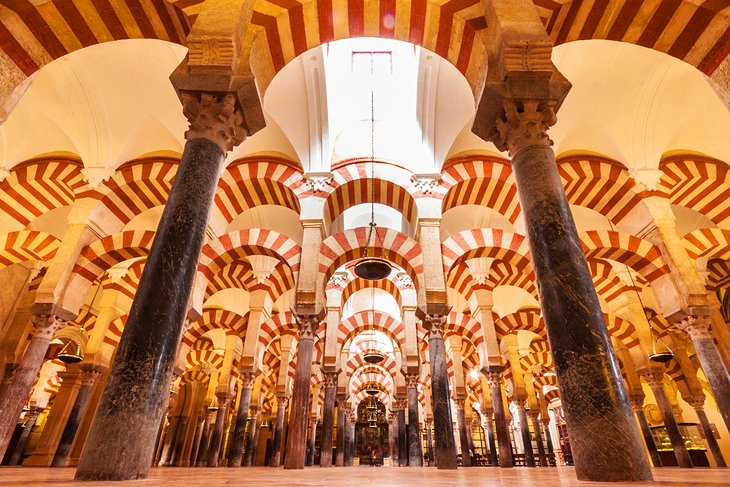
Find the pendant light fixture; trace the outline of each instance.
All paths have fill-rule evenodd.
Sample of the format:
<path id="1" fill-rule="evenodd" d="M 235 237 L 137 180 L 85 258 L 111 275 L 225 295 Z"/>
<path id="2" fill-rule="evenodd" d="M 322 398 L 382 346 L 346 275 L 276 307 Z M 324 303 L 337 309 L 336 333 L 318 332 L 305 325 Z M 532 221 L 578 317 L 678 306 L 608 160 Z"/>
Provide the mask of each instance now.
<path id="1" fill-rule="evenodd" d="M 370 328 L 368 331 L 369 335 L 366 344 L 366 350 L 364 356 L 365 363 L 373 364 L 377 364 L 383 361 L 385 357 L 383 353 L 377 348 L 377 342 L 374 328 L 375 314 L 375 288 L 372 284 L 371 291 L 371 305 Z"/>
<path id="2" fill-rule="evenodd" d="M 371 125 L 371 144 L 370 167 L 370 173 L 368 176 L 368 181 L 370 192 L 371 214 L 371 219 L 369 225 L 366 244 L 361 259 L 354 267 L 354 272 L 357 276 L 367 280 L 375 281 L 383 279 L 390 275 L 392 268 L 387 259 L 373 255 L 369 255 L 369 251 L 371 244 L 375 244 L 374 239 L 377 240 L 377 234 L 374 209 L 375 199 L 374 160 L 374 133 L 375 129 L 374 118 L 374 89 L 372 86 L 374 73 L 373 58 L 371 54 L 371 115 L 370 119 Z"/>
<path id="3" fill-rule="evenodd" d="M 78 340 L 69 337 L 68 340 L 57 355 L 57 359 L 68 365 L 78 363 L 83 361 L 85 355 L 84 350 L 84 337 L 86 333 L 84 326 L 78 325 L 79 331 Z M 106 274 L 106 271 L 97 281 L 96 289 L 89 306 L 88 312 L 90 313 L 93 305 L 97 297 L 102 284 L 102 280 Z"/>

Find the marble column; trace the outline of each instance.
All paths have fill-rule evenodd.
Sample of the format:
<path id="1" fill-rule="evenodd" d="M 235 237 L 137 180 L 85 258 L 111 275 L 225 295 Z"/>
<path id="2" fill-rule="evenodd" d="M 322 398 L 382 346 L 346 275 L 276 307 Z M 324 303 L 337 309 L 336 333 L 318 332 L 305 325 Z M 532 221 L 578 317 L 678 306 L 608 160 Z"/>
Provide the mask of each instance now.
<path id="1" fill-rule="evenodd" d="M 269 466 L 274 467 L 279 467 L 281 464 L 281 446 L 286 410 L 289 399 L 288 395 L 277 395 L 277 414 L 275 423 L 275 427 L 272 439 L 271 448 L 271 454 Z"/>
<path id="2" fill-rule="evenodd" d="M 154 440 L 160 420 L 167 407 L 168 393 L 181 335 L 215 192 L 227 152 L 244 140 L 246 135 L 244 115 L 234 93 L 218 93 L 184 92 L 181 96 L 190 127 L 185 136 L 187 141 L 139 283 L 103 394 L 76 472 L 75 480 L 123 480 L 146 478 L 154 452 Z"/>
<path id="3" fill-rule="evenodd" d="M 533 412 L 531 411 L 528 415 L 530 420 L 532 424 L 535 435 L 538 449 L 538 455 L 540 467 L 546 467 L 548 466 L 546 454 L 541 431 L 541 425 L 539 419 L 539 412 Z"/>
<path id="4" fill-rule="evenodd" d="M 421 441 L 419 414 L 419 406 L 417 384 L 418 386 L 418 374 L 406 374 L 408 409 L 408 431 L 407 435 L 408 441 L 408 462 L 409 466 L 423 466 L 423 457 Z"/>
<path id="5" fill-rule="evenodd" d="M 206 408 L 205 411 L 205 419 L 201 436 L 200 446 L 196 457 L 195 464 L 196 467 L 201 467 L 206 465 L 207 461 L 208 450 L 210 449 L 210 427 L 212 420 L 213 410 Z"/>
<path id="6" fill-rule="evenodd" d="M 258 415 L 258 408 L 255 406 L 250 407 L 250 416 L 245 448 L 243 464 L 244 466 L 249 467 L 253 466 L 255 459 L 253 454 L 255 450 L 258 431 L 259 426 L 257 421 Z"/>
<path id="7" fill-rule="evenodd" d="M 450 398 L 444 339 L 444 327 L 446 316 L 432 315 L 427 315 L 423 322 L 428 332 L 428 341 L 432 386 L 432 405 L 434 426 L 435 446 L 434 456 L 437 469 L 454 469 L 458 468 L 452 418 L 451 413 Z"/>
<path id="8" fill-rule="evenodd" d="M 406 417 L 407 401 L 403 399 L 399 399 L 398 402 L 399 402 L 397 414 L 397 427 L 398 449 L 399 467 L 408 466 L 408 451 L 407 432 Z"/>
<path id="9" fill-rule="evenodd" d="M 243 452 L 246 436 L 246 427 L 248 419 L 250 403 L 253 385 L 256 375 L 254 372 L 242 372 L 240 376 L 241 378 L 241 391 L 234 432 L 232 446 L 229 453 L 228 464 L 229 467 L 241 467 Z"/>
<path id="10" fill-rule="evenodd" d="M 693 344 L 698 358 L 708 382 L 719 411 L 723 418 L 726 426 L 730 431 L 730 376 L 709 330 L 710 322 L 710 317 L 703 316 L 698 318 L 688 317 L 679 323 L 678 327 L 688 333 Z"/>
<path id="11" fill-rule="evenodd" d="M 314 466 L 314 460 L 316 452 L 316 440 L 317 422 L 317 417 L 313 415 L 311 418 L 310 434 L 309 443 L 309 450 L 310 454 L 307 460 L 307 466 Z"/>
<path id="12" fill-rule="evenodd" d="M 65 466 L 77 431 L 93 388 L 103 371 L 90 366 L 82 365 L 80 377 L 80 387 L 73 406 L 65 425 L 51 464 L 52 467 L 61 467 Z"/>
<path id="13" fill-rule="evenodd" d="M 464 409 L 465 405 L 465 398 L 460 397 L 458 398 L 454 398 L 454 402 L 456 407 L 457 424 L 459 432 L 461 453 L 462 457 L 462 465 L 465 467 L 471 467 L 471 458 L 469 452 L 469 447 L 468 430 L 466 422 Z"/>
<path id="14" fill-rule="evenodd" d="M 632 409 L 636 416 L 648 451 L 653 465 L 656 468 L 663 466 L 660 455 L 659 454 L 643 407 L 644 399 L 643 393 L 640 397 L 631 397 L 631 403 Z"/>
<path id="15" fill-rule="evenodd" d="M 497 448 L 495 440 L 494 426 L 493 424 L 492 413 L 486 413 L 486 433 L 491 465 L 495 467 L 499 466 L 499 462 L 497 452 Z"/>
<path id="16" fill-rule="evenodd" d="M 284 469 L 303 469 L 306 461 L 306 442 L 309 404 L 314 336 L 318 323 L 318 319 L 316 315 L 295 314 L 299 330 L 299 339 L 291 405 L 292 414 L 289 421 L 286 450 L 287 454 L 284 463 Z"/>
<path id="17" fill-rule="evenodd" d="M 549 418 L 542 420 L 543 426 L 543 430 L 545 435 L 547 448 L 547 453 L 550 460 L 554 459 L 554 449 L 552 441 L 552 438 L 549 426 L 550 422 Z M 556 463 L 557 466 L 557 460 Z"/>
<path id="18" fill-rule="evenodd" d="M 34 314 L 32 318 L 33 326 L 32 337 L 21 359 L 20 363 L 16 366 L 0 400 L 0 458 L 3 458 L 17 423 L 23 407 L 28 399 L 32 387 L 37 377 L 50 342 L 57 330 L 65 326 L 66 322 L 53 315 L 38 315 Z"/>
<path id="19" fill-rule="evenodd" d="M 197 422 L 192 445 L 188 461 L 189 462 L 188 466 L 194 467 L 196 463 L 197 455 L 201 445 L 202 434 L 205 421 L 203 420 L 198 420 Z"/>
<path id="20" fill-rule="evenodd" d="M 219 459 L 224 433 L 224 428 L 227 415 L 227 409 L 232 397 L 226 393 L 217 395 L 217 405 L 218 409 L 216 413 L 216 420 L 211 435 L 210 445 L 208 453 L 207 466 L 210 467 L 218 467 Z"/>
<path id="21" fill-rule="evenodd" d="M 346 411 L 345 424 L 345 441 L 344 462 L 344 466 L 352 466 L 354 462 L 353 460 L 354 446 L 354 420 L 355 416 L 353 410 Z"/>
<path id="22" fill-rule="evenodd" d="M 496 432 L 497 441 L 499 450 L 498 459 L 498 463 L 500 467 L 507 468 L 513 467 L 510 436 L 507 424 L 501 389 L 502 371 L 502 367 L 493 366 L 487 370 L 483 370 L 490 387 Z"/>
<path id="23" fill-rule="evenodd" d="M 664 425 L 673 447 L 675 457 L 680 467 L 685 468 L 689 468 L 693 466 L 684 440 L 677 423 L 670 403 L 666 395 L 663 385 L 663 371 L 643 374 L 651 388 L 663 419 Z"/>
<path id="24" fill-rule="evenodd" d="M 322 431 L 320 458 L 320 467 L 332 467 L 332 440 L 334 424 L 335 389 L 337 382 L 337 373 L 333 372 L 324 372 L 324 383 L 325 391 L 323 408 Z"/>
<path id="25" fill-rule="evenodd" d="M 344 466 L 344 451 L 345 443 L 344 434 L 345 414 L 344 397 L 338 400 L 337 417 L 336 446 L 336 458 L 335 462 L 336 466 Z"/>
<path id="26" fill-rule="evenodd" d="M 651 479 L 651 471 L 629 403 L 618 363 L 612 348 L 609 334 L 557 167 L 547 130 L 556 122 L 555 108 L 557 103 L 547 91 L 549 83 L 539 84 L 533 76 L 530 94 L 546 99 L 503 99 L 493 101 L 502 104 L 490 133 L 492 140 L 500 150 L 508 149 L 520 204 L 524 216 L 537 287 L 565 413 L 578 479 L 597 481 L 635 481 Z M 511 86 L 524 80 L 517 76 L 504 82 Z"/>
<path id="27" fill-rule="evenodd" d="M 526 410 L 526 399 L 515 399 L 514 401 L 517 411 L 520 424 L 520 433 L 523 445 L 525 455 L 526 465 L 529 467 L 535 467 L 535 462 L 527 417 Z"/>
<path id="28" fill-rule="evenodd" d="M 389 443 L 391 459 L 391 466 L 394 467 L 399 466 L 400 461 L 399 456 L 398 427 L 398 422 L 397 405 L 394 403 L 393 409 L 388 418 L 389 422 Z"/>
<path id="29" fill-rule="evenodd" d="M 426 439 L 429 451 L 428 460 L 428 466 L 430 467 L 434 466 L 434 456 L 433 452 L 434 452 L 432 428 L 433 423 L 431 418 L 427 418 L 425 421 L 425 425 L 427 438 Z"/>
<path id="30" fill-rule="evenodd" d="M 705 439 L 716 463 L 717 467 L 726 469 L 727 465 L 708 418 L 703 408 L 704 404 L 704 398 L 701 400 L 695 400 L 690 403 L 694 409 L 704 433 Z"/>
<path id="31" fill-rule="evenodd" d="M 22 431 L 20 435 L 12 455 L 9 460 L 8 465 L 20 465 L 22 462 L 23 453 L 24 453 L 29 439 L 39 414 L 43 411 L 43 408 L 35 407 L 30 407 L 26 414 L 26 416 Z"/>

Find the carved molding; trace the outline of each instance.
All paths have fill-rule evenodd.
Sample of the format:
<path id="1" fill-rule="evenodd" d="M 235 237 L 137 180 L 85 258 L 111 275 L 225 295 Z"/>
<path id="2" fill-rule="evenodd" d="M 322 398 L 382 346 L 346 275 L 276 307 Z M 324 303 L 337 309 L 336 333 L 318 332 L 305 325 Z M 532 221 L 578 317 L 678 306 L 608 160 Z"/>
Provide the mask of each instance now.
<path id="1" fill-rule="evenodd" d="M 417 388 L 418 384 L 419 374 L 406 374 L 405 376 L 407 388 Z"/>
<path id="2" fill-rule="evenodd" d="M 441 178 L 441 174 L 413 174 L 410 179 L 414 186 L 417 191 L 426 195 L 431 195 L 434 190 L 439 186 Z"/>
<path id="3" fill-rule="evenodd" d="M 427 314 L 424 320 L 424 325 L 428 332 L 428 339 L 435 338 L 439 338 L 443 339 L 444 335 L 444 329 L 447 318 L 447 315 L 433 315 Z"/>
<path id="4" fill-rule="evenodd" d="M 553 142 L 548 135 L 548 129 L 558 121 L 554 110 L 556 105 L 556 101 L 530 100 L 503 100 L 501 112 L 495 123 L 495 129 L 492 133 L 492 141 L 500 151 L 508 150 L 511 157 L 523 149 L 530 146 L 537 145 L 552 146 Z"/>
<path id="5" fill-rule="evenodd" d="M 232 37 L 188 37 L 186 44 L 189 50 L 188 55 L 188 65 L 191 66 L 211 68 L 224 68 L 231 69 L 235 66 L 237 52 L 236 45 Z"/>
<path id="6" fill-rule="evenodd" d="M 332 173 L 326 172 L 312 172 L 303 174 L 305 182 L 314 194 L 323 193 L 329 193 L 334 177 Z"/>
<path id="7" fill-rule="evenodd" d="M 315 332 L 317 328 L 318 324 L 318 317 L 315 315 L 301 315 L 295 314 L 295 319 L 296 319 L 299 331 L 299 339 L 309 339 L 313 340 L 315 336 Z"/>
<path id="8" fill-rule="evenodd" d="M 254 372 L 247 371 L 249 372 L 241 372 L 240 375 L 241 380 L 243 389 L 244 388 L 252 388 L 256 378 L 257 374 Z"/>
<path id="9" fill-rule="evenodd" d="M 553 45 L 551 41 L 530 41 L 526 40 L 518 41 L 506 41 L 502 46 L 501 59 L 505 76 L 509 76 L 514 73 L 523 73 L 527 72 L 542 73 L 547 77 L 552 73 L 554 68 L 551 59 L 552 49 Z"/>
<path id="10" fill-rule="evenodd" d="M 337 375 L 339 375 L 335 372 L 326 372 L 323 374 L 324 378 L 324 385 L 325 389 L 330 388 L 335 388 L 337 384 Z"/>
<path id="11" fill-rule="evenodd" d="M 677 322 L 677 327 L 688 334 L 692 340 L 699 339 L 712 339 L 712 336 L 710 332 L 710 320 L 706 317 L 702 316 L 697 318 L 692 316 L 687 316 L 678 323 Z"/>
<path id="12" fill-rule="evenodd" d="M 33 315 L 32 318 L 33 330 L 32 334 L 34 338 L 41 338 L 51 340 L 56 332 L 60 329 L 66 326 L 66 321 L 54 315 Z"/>
<path id="13" fill-rule="evenodd" d="M 185 91 L 180 93 L 183 106 L 183 112 L 189 123 L 189 129 L 184 133 L 187 140 L 194 138 L 205 138 L 217 144 L 225 154 L 244 141 L 248 134 L 245 124 L 245 120 L 242 112 L 236 101 L 236 96 L 232 93 L 191 92 Z"/>

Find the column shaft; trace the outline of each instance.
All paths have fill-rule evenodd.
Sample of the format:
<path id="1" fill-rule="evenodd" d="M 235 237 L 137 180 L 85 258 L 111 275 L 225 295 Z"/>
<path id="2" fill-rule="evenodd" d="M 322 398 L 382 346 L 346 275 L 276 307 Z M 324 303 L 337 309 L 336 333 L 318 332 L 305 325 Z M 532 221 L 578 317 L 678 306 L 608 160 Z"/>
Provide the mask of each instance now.
<path id="1" fill-rule="evenodd" d="M 540 467 L 548 467 L 547 459 L 543 442 L 540 422 L 538 418 L 538 414 L 530 414 L 529 416 L 535 433 L 538 450 L 538 455 Z"/>
<path id="2" fill-rule="evenodd" d="M 336 380 L 336 374 L 332 373 L 325 373 L 325 393 L 323 409 L 322 430 L 320 458 L 320 467 L 332 467 L 332 441 L 334 421 L 335 390 Z"/>
<path id="3" fill-rule="evenodd" d="M 670 403 L 665 393 L 661 379 L 661 375 L 650 377 L 648 379 L 664 422 L 668 435 L 673 446 L 674 454 L 679 466 L 685 468 L 689 468 L 693 466 L 683 437 L 680 431 Z"/>
<path id="4" fill-rule="evenodd" d="M 400 463 L 399 458 L 399 444 L 397 415 L 397 411 L 394 410 L 391 414 L 389 418 L 389 441 L 391 460 L 392 461 L 391 466 L 394 467 L 399 466 Z"/>
<path id="5" fill-rule="evenodd" d="M 197 455 L 196 454 L 195 466 L 200 467 L 205 466 L 207 462 L 208 451 L 210 448 L 210 428 L 212 417 L 212 411 L 205 411 L 207 412 L 201 436 L 201 441 L 199 449 Z"/>
<path id="6" fill-rule="evenodd" d="M 41 408 L 31 407 L 27 414 L 26 422 L 24 423 L 22 432 L 18 440 L 17 444 L 8 463 L 10 466 L 22 464 L 22 457 L 35 424 L 38 416 L 42 410 Z"/>
<path id="7" fill-rule="evenodd" d="M 455 399 L 456 407 L 457 423 L 459 432 L 461 453 L 462 457 L 462 466 L 467 467 L 471 467 L 471 459 L 469 449 L 468 429 L 466 424 L 464 408 L 464 398 L 459 398 Z"/>
<path id="8" fill-rule="evenodd" d="M 408 377 L 408 386 L 407 390 L 408 396 L 408 458 L 409 466 L 423 466 L 423 456 L 422 452 L 420 428 L 419 417 L 419 408 L 417 384 L 418 375 L 414 375 Z"/>
<path id="9" fill-rule="evenodd" d="M 718 467 L 723 468 L 727 467 L 722 451 L 718 443 L 706 414 L 703 408 L 695 406 L 695 410 L 704 433 L 706 441 Z"/>
<path id="10" fill-rule="evenodd" d="M 495 436 L 492 415 L 493 414 L 487 413 L 486 425 L 487 439 L 489 451 L 491 465 L 495 467 L 499 465 L 499 462 L 497 454 L 497 448 L 495 440 Z"/>
<path id="11" fill-rule="evenodd" d="M 451 412 L 447 365 L 443 333 L 443 322 L 446 317 L 427 317 L 424 323 L 429 329 L 429 351 L 432 386 L 432 402 L 435 442 L 434 456 L 437 468 L 442 469 L 458 469 Z"/>
<path id="12" fill-rule="evenodd" d="M 204 421 L 198 420 L 194 434 L 193 445 L 192 443 L 189 459 L 189 466 L 194 467 L 197 459 L 197 454 L 200 449 L 203 429 Z"/>
<path id="13" fill-rule="evenodd" d="M 260 427 L 257 421 L 258 413 L 256 407 L 251 408 L 251 416 L 249 423 L 245 448 L 243 465 L 247 467 L 253 466 L 255 462 L 254 454 L 257 445 L 256 441 L 258 438 L 258 431 Z"/>
<path id="14" fill-rule="evenodd" d="M 81 375 L 81 386 L 65 426 L 51 464 L 52 467 L 61 467 L 65 466 L 78 428 L 86 408 L 86 405 L 91 394 L 93 387 L 101 373 L 100 371 L 92 370 L 82 370 Z"/>
<path id="15" fill-rule="evenodd" d="M 500 370 L 494 370 L 490 371 L 485 374 L 489 383 L 492 400 L 492 405 L 494 412 L 494 418 L 499 455 L 498 456 L 498 463 L 500 467 L 507 468 L 513 467 L 511 443 L 502 396 L 501 385 L 501 367 Z"/>
<path id="16" fill-rule="evenodd" d="M 169 386 L 177 354 L 178 346 L 211 208 L 225 154 L 216 142 L 203 138 L 193 138 L 187 141 L 172 188 L 157 230 L 101 400 L 76 472 L 76 480 L 123 480 L 147 477 L 154 452 L 154 440 L 160 420 L 167 407 Z"/>
<path id="17" fill-rule="evenodd" d="M 212 431 L 207 463 L 207 467 L 218 467 L 219 459 L 224 433 L 225 422 L 227 414 L 227 407 L 231 398 L 228 396 L 223 396 L 218 398 L 218 409 L 216 413 L 216 420 Z"/>
<path id="18" fill-rule="evenodd" d="M 340 400 L 337 411 L 337 421 L 336 444 L 336 466 L 344 466 L 344 450 L 345 444 L 344 431 L 345 425 L 344 400 Z"/>
<path id="19" fill-rule="evenodd" d="M 647 449 L 649 452 L 650 458 L 655 468 L 663 466 L 660 455 L 659 454 L 648 422 L 642 404 L 638 404 L 637 406 L 633 406 Z"/>
<path id="20" fill-rule="evenodd" d="M 526 465 L 529 467 L 535 467 L 534 453 L 533 451 L 526 411 L 524 401 L 519 401 L 523 404 L 517 404 L 518 417 L 520 422 L 520 432 L 525 454 Z"/>
<path id="21" fill-rule="evenodd" d="M 397 413 L 398 423 L 398 448 L 399 452 L 398 456 L 399 460 L 399 466 L 408 466 L 408 451 L 407 438 L 406 411 L 401 404 L 401 409 L 399 409 Z"/>
<path id="22" fill-rule="evenodd" d="M 525 219 L 537 286 L 566 416 L 578 479 L 600 481 L 651 480 L 651 472 L 628 401 L 618 363 L 612 350 L 610 338 L 557 168 L 553 151 L 545 142 L 549 140 L 539 128 L 555 117 L 547 106 L 521 106 L 515 102 L 507 118 L 519 127 L 514 129 L 517 134 L 510 148 L 513 155 L 512 166 L 521 206 Z M 531 137 L 537 133 L 547 139 L 530 146 Z"/>
<path id="23" fill-rule="evenodd" d="M 316 329 L 317 319 L 313 316 L 297 316 L 299 323 L 299 340 L 291 405 L 293 413 L 290 417 L 287 439 L 287 453 L 284 466 L 287 469 L 303 469 L 306 461 L 306 443 L 309 403 L 314 335 Z"/>
<path id="24" fill-rule="evenodd" d="M 274 432 L 271 445 L 271 456 L 269 466 L 274 467 L 279 467 L 281 464 L 281 447 L 284 424 L 286 410 L 288 399 L 286 396 L 278 396 L 277 399 L 278 406 Z"/>
<path id="25" fill-rule="evenodd" d="M 432 424 L 432 420 L 426 420 L 427 442 L 429 450 L 428 463 L 428 467 L 434 466 L 434 447 L 433 443 Z"/>
<path id="26" fill-rule="evenodd" d="M 243 381 L 237 414 L 234 434 L 232 446 L 229 453 L 228 464 L 229 467 L 240 467 L 242 463 L 243 450 L 246 437 L 246 428 L 253 384 L 253 373 L 247 376 L 245 372 L 242 376 Z"/>
<path id="27" fill-rule="evenodd" d="M 307 460 L 307 466 L 313 466 L 316 452 L 316 441 L 317 421 L 315 417 L 312 417 L 310 430 L 309 449 L 309 456 Z"/>

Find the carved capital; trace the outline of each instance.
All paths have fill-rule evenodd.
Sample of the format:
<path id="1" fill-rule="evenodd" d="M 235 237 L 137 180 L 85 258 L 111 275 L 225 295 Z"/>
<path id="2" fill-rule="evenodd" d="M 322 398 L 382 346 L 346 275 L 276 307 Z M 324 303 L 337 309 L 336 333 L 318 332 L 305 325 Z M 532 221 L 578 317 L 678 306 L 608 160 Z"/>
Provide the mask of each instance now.
<path id="1" fill-rule="evenodd" d="M 710 319 L 704 316 L 698 317 L 688 316 L 677 323 L 677 327 L 688 334 L 692 340 L 699 339 L 712 339 L 712 335 L 710 333 Z"/>
<path id="2" fill-rule="evenodd" d="M 324 378 L 324 385 L 325 389 L 329 388 L 332 389 L 336 387 L 337 383 L 337 375 L 339 375 L 335 372 L 326 372 L 323 374 Z"/>
<path id="3" fill-rule="evenodd" d="M 396 397 L 394 402 L 395 408 L 395 410 L 399 411 L 402 410 L 406 410 L 408 407 L 408 401 L 407 397 Z"/>
<path id="4" fill-rule="evenodd" d="M 324 197 L 330 192 L 334 178 L 332 173 L 328 172 L 312 172 L 304 174 L 304 178 L 305 182 L 315 195 L 322 193 Z"/>
<path id="5" fill-rule="evenodd" d="M 629 399 L 632 410 L 637 411 L 641 410 L 643 407 L 645 396 L 642 394 L 630 394 Z"/>
<path id="6" fill-rule="evenodd" d="M 33 406 L 34 407 L 30 407 L 26 414 L 25 419 L 26 420 L 25 424 L 28 424 L 30 422 L 34 423 L 37 418 L 39 415 L 44 409 L 44 408 L 37 407 Z"/>
<path id="7" fill-rule="evenodd" d="M 651 371 L 647 371 L 642 373 L 642 377 L 646 380 L 647 384 L 654 390 L 662 387 L 664 376 L 664 371 L 659 371 L 653 370 Z"/>
<path id="8" fill-rule="evenodd" d="M 435 189 L 439 186 L 441 175 L 439 174 L 415 174 L 411 176 L 411 181 L 415 187 L 416 191 L 428 196 L 432 194 Z"/>
<path id="9" fill-rule="evenodd" d="M 313 340 L 315 336 L 315 332 L 317 328 L 318 324 L 318 317 L 315 315 L 306 315 L 294 314 L 298 326 L 299 332 L 299 340 L 308 339 Z"/>
<path id="10" fill-rule="evenodd" d="M 490 140 L 501 150 L 508 150 L 511 157 L 523 149 L 530 146 L 537 145 L 552 146 L 553 142 L 549 137 L 547 132 L 549 128 L 556 123 L 557 119 L 554 111 L 556 102 L 552 101 L 532 100 L 516 100 L 503 100 L 502 109 L 495 123 L 495 130 L 491 134 Z"/>
<path id="11" fill-rule="evenodd" d="M 446 315 L 435 315 L 427 314 L 423 321 L 425 327 L 428 331 L 428 339 L 435 338 L 439 338 L 443 339 L 444 335 L 444 330 L 447 317 Z"/>
<path id="12" fill-rule="evenodd" d="M 454 397 L 453 400 L 457 409 L 463 411 L 465 406 L 465 398 L 461 397 Z"/>
<path id="13" fill-rule="evenodd" d="M 409 389 L 413 388 L 417 388 L 418 384 L 419 374 L 406 374 L 405 376 L 407 388 Z"/>
<path id="14" fill-rule="evenodd" d="M 487 370 L 483 372 L 486 378 L 490 388 L 497 388 L 501 387 L 502 379 L 502 372 L 498 370 Z"/>
<path id="15" fill-rule="evenodd" d="M 183 107 L 183 112 L 189 123 L 189 128 L 185 134 L 185 139 L 204 138 L 210 140 L 218 145 L 224 153 L 231 151 L 234 147 L 243 142 L 248 135 L 244 116 L 236 100 L 236 94 L 230 93 L 192 92 L 182 91 L 181 96 Z"/>
<path id="16" fill-rule="evenodd" d="M 82 387 L 84 386 L 93 387 L 101 375 L 103 371 L 93 368 L 82 368 L 80 376 L 80 382 Z"/>
<path id="17" fill-rule="evenodd" d="M 277 403 L 277 407 L 280 409 L 286 409 L 287 405 L 288 405 L 289 397 L 288 395 L 277 395 L 276 397 Z"/>
<path id="18" fill-rule="evenodd" d="M 515 398 L 511 401 L 515 404 L 515 407 L 519 410 L 525 410 L 526 408 L 526 398 Z"/>
<path id="19" fill-rule="evenodd" d="M 33 330 L 32 335 L 34 337 L 51 340 L 56 332 L 60 329 L 66 326 L 66 321 L 54 315 L 34 315 L 32 317 Z"/>
<path id="20" fill-rule="evenodd" d="M 248 372 L 241 372 L 240 375 L 241 380 L 243 389 L 244 388 L 252 388 L 256 378 L 257 374 L 254 372 L 246 371 Z"/>

